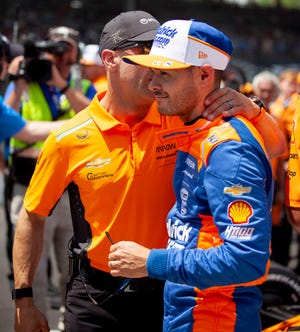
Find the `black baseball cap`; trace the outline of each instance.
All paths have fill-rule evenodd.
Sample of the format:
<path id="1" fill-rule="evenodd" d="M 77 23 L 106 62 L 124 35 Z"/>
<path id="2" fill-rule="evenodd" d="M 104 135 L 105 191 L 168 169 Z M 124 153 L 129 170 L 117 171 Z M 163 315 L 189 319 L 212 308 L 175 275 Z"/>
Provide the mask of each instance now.
<path id="1" fill-rule="evenodd" d="M 114 18 L 105 25 L 100 38 L 99 48 L 100 56 L 104 49 L 108 49 L 113 50 L 120 49 L 132 46 L 133 42 L 152 41 L 155 35 L 156 31 L 160 25 L 159 21 L 150 14 L 144 11 L 130 11 L 126 12 L 123 12 Z"/>

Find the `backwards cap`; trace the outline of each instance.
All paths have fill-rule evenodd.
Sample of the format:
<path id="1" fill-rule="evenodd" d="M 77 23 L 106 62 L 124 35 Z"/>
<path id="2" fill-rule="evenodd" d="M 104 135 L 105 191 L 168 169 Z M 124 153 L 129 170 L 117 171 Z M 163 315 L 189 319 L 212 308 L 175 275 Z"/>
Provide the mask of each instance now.
<path id="1" fill-rule="evenodd" d="M 80 40 L 79 37 L 79 31 L 76 30 L 65 26 L 58 26 L 49 29 L 47 39 L 50 41 L 57 42 L 61 42 L 63 41 L 68 43 L 74 46 L 74 47 L 78 47 L 78 44 Z"/>
<path id="2" fill-rule="evenodd" d="M 95 44 L 88 44 L 87 46 L 86 44 L 82 52 L 82 56 L 80 60 L 80 63 L 84 65 L 99 65 L 99 66 L 103 65 L 103 63 L 99 55 L 99 45 Z"/>
<path id="3" fill-rule="evenodd" d="M 149 54 L 145 55 L 123 56 L 125 62 L 142 65 L 148 67 L 159 69 L 180 69 L 192 66 L 201 66 L 205 64 L 211 65 L 214 69 L 223 70 L 225 69 L 230 60 L 233 48 L 231 41 L 225 34 L 213 27 L 205 23 L 192 20 L 172 20 L 167 22 L 160 26 L 157 30 L 151 50 Z"/>
<path id="4" fill-rule="evenodd" d="M 100 38 L 99 49 L 100 55 L 104 49 L 116 50 L 117 49 L 129 47 L 133 45 L 133 42 L 146 41 L 152 41 L 155 35 L 156 31 L 160 24 L 152 15 L 144 11 L 128 11 L 120 14 L 107 23 L 104 28 Z"/>

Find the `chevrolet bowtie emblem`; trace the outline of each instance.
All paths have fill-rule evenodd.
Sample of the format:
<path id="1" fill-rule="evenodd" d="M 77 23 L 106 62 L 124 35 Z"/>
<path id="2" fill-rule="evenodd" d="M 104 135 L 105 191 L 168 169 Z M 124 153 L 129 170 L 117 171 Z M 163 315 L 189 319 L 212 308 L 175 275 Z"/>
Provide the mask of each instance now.
<path id="1" fill-rule="evenodd" d="M 223 192 L 226 194 L 229 194 L 233 196 L 239 196 L 245 193 L 250 193 L 252 189 L 252 187 L 234 186 L 230 187 L 225 187 Z"/>

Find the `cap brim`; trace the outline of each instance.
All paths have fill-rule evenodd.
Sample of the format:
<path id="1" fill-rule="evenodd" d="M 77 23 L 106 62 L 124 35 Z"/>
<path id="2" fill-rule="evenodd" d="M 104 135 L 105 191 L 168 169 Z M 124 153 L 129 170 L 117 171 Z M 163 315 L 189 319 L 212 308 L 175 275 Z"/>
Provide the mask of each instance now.
<path id="1" fill-rule="evenodd" d="M 136 64 L 156 69 L 182 69 L 187 68 L 192 66 L 190 64 L 186 64 L 172 59 L 157 55 L 146 54 L 144 55 L 123 56 L 122 59 L 127 63 L 132 64 Z"/>
<path id="2" fill-rule="evenodd" d="M 85 60 L 86 59 L 81 59 L 79 60 L 80 64 L 88 66 L 95 65 L 96 65 L 94 62 Z"/>
<path id="3" fill-rule="evenodd" d="M 65 42 L 72 45 L 72 46 L 77 47 L 77 45 L 76 41 L 70 38 L 52 38 L 51 40 L 54 42 Z"/>
<path id="4" fill-rule="evenodd" d="M 156 34 L 156 30 L 157 32 L 156 28 L 155 30 L 151 30 L 138 35 L 127 40 L 130 41 L 152 41 L 154 38 Z"/>

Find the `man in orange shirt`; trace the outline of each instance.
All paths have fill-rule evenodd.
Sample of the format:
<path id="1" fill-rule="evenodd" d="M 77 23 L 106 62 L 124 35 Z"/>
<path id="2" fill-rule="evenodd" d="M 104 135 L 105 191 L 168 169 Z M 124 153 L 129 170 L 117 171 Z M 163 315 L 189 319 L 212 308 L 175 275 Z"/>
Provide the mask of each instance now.
<path id="1" fill-rule="evenodd" d="M 151 14 L 141 11 L 121 13 L 105 25 L 100 40 L 100 49 L 102 60 L 107 70 L 108 90 L 96 96 L 88 107 L 73 118 L 61 129 L 52 133 L 45 143 L 24 201 L 24 207 L 19 217 L 14 244 L 15 289 L 13 293 L 16 304 L 16 331 L 48 331 L 47 320 L 32 302 L 32 282 L 42 246 L 45 219 L 50 213 L 64 190 L 68 189 L 71 204 L 74 235 L 70 245 L 70 252 L 73 264 L 72 273 L 66 298 L 66 327 L 68 331 L 89 331 L 94 330 L 111 331 L 161 331 L 163 306 L 162 297 L 163 283 L 147 278 L 134 281 L 127 286 L 127 280 L 112 277 L 109 273 L 107 258 L 111 241 L 126 239 L 139 242 L 148 247 L 160 247 L 166 244 L 165 216 L 173 202 L 172 177 L 178 143 L 171 137 L 159 135 L 161 131 L 176 127 L 182 122 L 176 117 L 172 119 L 158 114 L 153 93 L 147 88 L 152 75 L 149 69 L 127 64 L 122 60 L 122 56 L 144 53 L 148 51 L 156 31 L 160 24 Z M 262 129 L 268 128 L 265 142 L 271 154 L 281 152 L 281 133 L 272 120 L 267 117 L 253 101 L 231 89 L 224 89 L 213 92 L 207 100 L 206 117 L 213 118 L 224 112 L 228 115 L 243 111 Z M 274 146 L 274 140 L 279 142 Z M 106 234 L 111 234 L 110 240 Z"/>
<path id="2" fill-rule="evenodd" d="M 298 95 L 297 90 L 297 78 L 298 72 L 292 69 L 285 69 L 279 76 L 279 95 L 270 106 L 270 113 L 281 121 L 283 121 L 285 127 L 287 132 L 288 138 L 290 141 L 293 124 L 293 121 L 296 108 Z"/>
<path id="3" fill-rule="evenodd" d="M 288 144 L 288 151 L 289 151 L 293 128 L 293 122 L 295 114 L 298 96 L 297 91 L 297 71 L 290 69 L 285 69 L 280 73 L 278 86 L 279 92 L 278 96 L 270 105 L 270 112 L 278 122 L 282 129 Z M 273 229 L 272 244 L 273 252 L 273 256 L 275 260 L 283 265 L 287 265 L 290 259 L 290 248 L 292 240 L 292 228 L 287 218 L 286 209 L 282 209 L 279 222 Z M 274 198 L 274 203 L 281 201 L 282 206 L 284 207 L 285 197 L 287 195 L 285 186 L 285 182 L 287 174 L 288 154 L 286 156 L 276 159 L 279 160 L 278 176 L 280 186 L 279 187 Z M 294 270 L 298 273 L 300 272 L 300 264 L 298 263 Z M 273 210 L 276 211 L 276 204 Z M 300 257 L 300 250 L 297 255 Z"/>
<path id="4" fill-rule="evenodd" d="M 288 176 L 287 180 L 286 201 L 288 218 L 291 224 L 297 233 L 300 234 L 300 185 L 299 187 L 300 179 L 300 121 L 300 99 L 298 94 L 298 101 L 294 119 L 294 127 L 293 127 L 290 145 L 290 154 L 288 164 Z"/>

